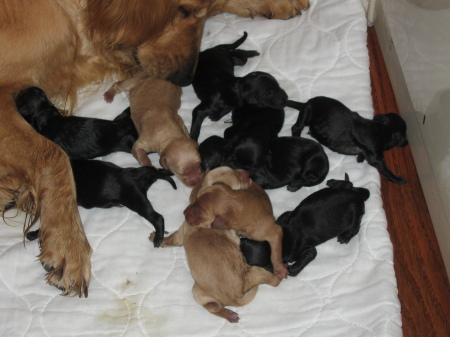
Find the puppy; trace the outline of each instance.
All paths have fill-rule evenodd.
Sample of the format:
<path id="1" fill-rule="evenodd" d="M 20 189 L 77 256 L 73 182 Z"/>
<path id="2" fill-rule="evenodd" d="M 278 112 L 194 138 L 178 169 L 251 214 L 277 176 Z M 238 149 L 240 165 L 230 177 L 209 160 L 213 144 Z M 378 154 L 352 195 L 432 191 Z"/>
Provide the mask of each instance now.
<path id="1" fill-rule="evenodd" d="M 325 178 L 329 171 L 329 163 L 328 158 L 320 144 L 309 139 L 298 137 L 282 137 L 271 140 L 269 147 L 269 154 L 265 162 L 256 171 L 251 174 L 251 178 L 264 189 L 275 189 L 286 185 L 289 191 L 294 192 L 305 186 L 308 187 L 320 184 Z"/>
<path id="2" fill-rule="evenodd" d="M 329 161 L 321 145 L 311 140 L 298 137 L 284 137 L 276 138 L 270 141 L 267 152 L 257 138 L 246 137 L 239 142 L 233 144 L 228 140 L 218 136 L 211 136 L 199 145 L 199 150 L 202 161 L 202 169 L 213 169 L 219 166 L 228 166 L 236 169 L 240 168 L 249 172 L 250 178 L 264 189 L 275 189 L 286 185 L 289 191 L 294 192 L 305 186 L 312 186 L 320 184 L 326 177 L 329 170 Z"/>
<path id="3" fill-rule="evenodd" d="M 159 179 L 168 181 L 175 190 L 176 184 L 170 176 L 171 173 L 163 169 L 157 169 L 153 167 L 122 168 L 112 163 L 96 160 L 71 160 L 71 164 L 75 180 L 77 193 L 77 204 L 87 209 L 96 208 L 109 208 L 115 206 L 124 206 L 137 213 L 154 225 L 155 229 L 154 246 L 159 247 L 162 241 L 164 234 L 164 220 L 163 216 L 155 211 L 147 197 L 147 191 L 153 183 Z M 27 234 L 27 239 L 32 240 L 38 237 L 38 230 Z"/>
<path id="4" fill-rule="evenodd" d="M 211 186 L 215 184 L 221 183 L 230 186 L 234 190 L 238 190 L 245 189 L 249 188 L 252 183 L 252 181 L 246 171 L 239 169 L 233 169 L 229 167 L 225 166 L 221 166 L 210 170 L 206 170 L 203 180 L 194 187 L 191 193 L 189 202 L 192 204 L 196 199 L 198 194 L 202 191 Z"/>
<path id="5" fill-rule="evenodd" d="M 288 101 L 287 106 L 300 110 L 298 119 L 292 128 L 292 136 L 299 136 L 305 125 L 309 125 L 309 133 L 321 143 L 336 152 L 348 155 L 357 155 L 357 161 L 361 163 L 365 160 L 390 181 L 404 185 L 407 181 L 402 177 L 394 175 L 387 166 L 384 159 L 383 152 L 394 147 L 405 147 L 408 143 L 406 136 L 406 124 L 400 116 L 393 113 L 374 116 L 373 120 L 365 119 L 357 113 L 352 111 L 340 102 L 334 99 L 320 96 L 311 99 L 304 103 Z"/>
<path id="6" fill-rule="evenodd" d="M 137 138 L 137 132 L 131 119 L 129 109 L 125 110 L 112 121 L 94 118 L 90 118 L 73 116 L 63 116 L 60 112 L 49 100 L 44 92 L 40 88 L 34 87 L 30 87 L 19 92 L 15 99 L 17 109 L 27 122 L 39 133 L 52 141 L 61 147 L 71 159 L 90 159 L 119 151 L 130 153 L 133 145 Z"/>
<path id="7" fill-rule="evenodd" d="M 200 156 L 198 152 L 198 145 L 190 136 L 182 119 L 178 114 L 178 110 L 181 104 L 180 98 L 182 93 L 181 88 L 167 81 L 149 78 L 144 75 L 115 83 L 104 95 L 106 101 L 111 103 L 116 93 L 123 91 L 129 91 L 131 117 L 137 129 L 139 136 L 132 149 L 132 153 L 143 167 L 153 165 L 146 153 L 157 152 L 160 156 L 160 162 L 161 166 L 171 171 L 187 186 L 193 186 L 201 180 L 203 174 L 200 167 Z"/>
<path id="8" fill-rule="evenodd" d="M 202 102 L 194 108 L 190 133 L 191 137 L 195 140 L 198 140 L 202 122 L 207 116 L 213 121 L 217 121 L 230 112 L 238 103 L 238 93 L 235 86 L 238 78 L 234 76 L 234 67 L 238 65 L 241 66 L 245 64 L 249 58 L 260 54 L 256 51 L 235 49 L 239 46 L 246 40 L 248 34 L 244 31 L 244 35 L 234 43 L 218 45 L 200 52 L 196 71 L 193 80 L 192 85 L 197 96 Z"/>
<path id="9" fill-rule="evenodd" d="M 185 221 L 180 229 L 163 240 L 161 247 L 178 246 L 184 245 L 189 267 L 195 282 L 192 291 L 195 300 L 212 314 L 226 319 L 233 324 L 239 321 L 238 314 L 224 307 L 226 306 L 242 306 L 249 303 L 255 296 L 259 284 L 269 284 L 275 287 L 281 282 L 280 278 L 262 268 L 249 266 L 239 248 L 239 238 L 234 230 L 220 229 L 205 228 L 201 226 L 192 227 Z M 224 184 L 223 180 L 232 189 L 247 188 L 242 179 L 242 172 L 237 172 L 227 168 L 218 168 L 207 173 L 203 182 L 191 191 L 190 199 L 195 200 L 198 192 L 209 188 L 215 183 Z M 150 236 L 150 240 L 154 240 L 154 233 Z"/>
<path id="10" fill-rule="evenodd" d="M 280 226 L 275 223 L 275 219 L 273 215 L 272 206 L 269 197 L 259 185 L 252 183 L 247 190 L 233 190 L 230 186 L 220 183 L 211 186 L 198 193 L 197 198 L 194 203 L 190 204 L 186 209 L 184 213 L 186 221 L 190 226 L 196 226 L 209 227 L 217 229 L 235 229 L 238 235 L 253 239 L 259 241 L 268 241 L 271 248 L 271 260 L 274 266 L 275 274 L 281 279 L 287 277 L 288 271 L 282 261 L 282 230 Z"/>
<path id="11" fill-rule="evenodd" d="M 294 210 L 283 213 L 276 221 L 283 228 L 283 262 L 289 264 L 289 275 L 294 276 L 298 275 L 302 269 L 316 257 L 317 251 L 315 247 L 331 239 L 337 237 L 338 242 L 347 244 L 359 231 L 361 220 L 365 212 L 364 202 L 369 198 L 370 193 L 367 189 L 353 187 L 346 173 L 345 180 L 328 180 L 327 185 L 330 187 L 318 191 L 305 198 Z M 241 239 L 240 246 L 247 262 L 251 265 L 259 266 L 269 270 L 273 270 L 270 259 L 270 247 L 267 243 L 263 243 L 247 239 Z"/>

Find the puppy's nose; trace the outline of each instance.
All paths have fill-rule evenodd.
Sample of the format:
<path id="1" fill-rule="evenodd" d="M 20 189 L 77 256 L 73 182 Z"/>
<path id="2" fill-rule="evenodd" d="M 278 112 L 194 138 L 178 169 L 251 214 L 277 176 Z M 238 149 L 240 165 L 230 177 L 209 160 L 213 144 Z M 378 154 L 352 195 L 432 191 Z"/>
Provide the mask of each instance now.
<path id="1" fill-rule="evenodd" d="M 173 76 L 168 79 L 172 83 L 181 87 L 187 86 L 191 84 L 193 79 L 193 74 L 186 75 L 186 74 L 180 71 L 177 71 Z"/>

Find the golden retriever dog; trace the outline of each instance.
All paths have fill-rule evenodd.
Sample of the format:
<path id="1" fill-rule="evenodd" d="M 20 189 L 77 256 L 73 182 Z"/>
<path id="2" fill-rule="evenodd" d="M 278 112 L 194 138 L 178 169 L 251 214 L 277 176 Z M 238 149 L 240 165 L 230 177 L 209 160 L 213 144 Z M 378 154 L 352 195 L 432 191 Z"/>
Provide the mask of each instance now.
<path id="1" fill-rule="evenodd" d="M 152 166 L 152 164 L 146 153 L 155 152 L 159 154 L 161 166 L 171 171 L 187 186 L 193 186 L 202 180 L 203 173 L 200 166 L 201 159 L 198 150 L 198 143 L 191 138 L 182 119 L 178 114 L 181 103 L 180 99 L 182 92 L 180 87 L 168 81 L 149 78 L 145 76 L 138 76 L 115 83 L 104 95 L 106 101 L 111 102 L 116 94 L 121 91 L 128 91 L 131 111 L 131 117 L 139 135 L 132 149 L 132 154 L 139 162 L 141 166 Z"/>
<path id="2" fill-rule="evenodd" d="M 227 229 L 211 229 L 209 225 L 192 227 L 185 221 L 178 231 L 163 239 L 161 247 L 178 246 L 184 246 L 190 271 L 195 281 L 192 291 L 195 300 L 212 314 L 222 317 L 233 323 L 238 322 L 239 318 L 237 314 L 224 306 L 243 306 L 252 301 L 256 294 L 259 284 L 268 284 L 277 287 L 282 279 L 262 268 L 248 265 L 240 249 L 240 240 L 235 231 Z M 196 185 L 197 189 L 191 191 L 190 199 L 195 200 L 195 195 L 215 184 L 224 184 L 235 190 L 247 188 L 251 185 L 247 174 L 240 170 L 233 170 L 227 167 L 220 167 L 207 173 L 203 182 Z M 156 233 L 152 233 L 149 240 L 153 240 Z"/>
<path id="3" fill-rule="evenodd" d="M 187 85 L 191 83 L 197 61 L 204 24 L 208 17 L 225 11 L 239 15 L 250 17 L 258 15 L 277 19 L 286 19 L 295 15 L 308 6 L 308 0 L 77 0 L 0 0 L 0 41 L 3 47 L 0 56 L 0 117 L 2 121 L 0 128 L 0 212 L 14 204 L 31 215 L 33 221 L 24 227 L 25 234 L 31 225 L 40 218 L 40 252 L 39 259 L 48 272 L 46 277 L 49 284 L 58 287 L 66 294 L 86 295 L 90 279 L 90 261 L 91 251 L 77 210 L 75 185 L 68 158 L 60 148 L 36 133 L 17 112 L 13 98 L 17 92 L 29 86 L 38 86 L 48 94 L 51 100 L 59 102 L 60 108 L 72 109 L 75 105 L 78 89 L 86 85 L 99 84 L 112 75 L 123 79 L 133 76 L 136 71 L 146 71 L 150 77 L 169 80 L 178 85 Z"/>
<path id="4" fill-rule="evenodd" d="M 238 235 L 258 241 L 268 241 L 271 248 L 271 261 L 274 268 L 274 273 L 281 279 L 287 277 L 288 271 L 282 260 L 282 238 L 283 234 L 282 229 L 276 222 L 273 214 L 272 205 L 266 192 L 257 183 L 252 183 L 247 189 L 239 190 L 234 190 L 229 186 L 222 183 L 218 183 L 202 190 L 198 193 L 195 202 L 190 204 L 184 211 L 185 218 L 187 223 L 192 226 L 210 227 L 217 229 L 235 229 Z"/>

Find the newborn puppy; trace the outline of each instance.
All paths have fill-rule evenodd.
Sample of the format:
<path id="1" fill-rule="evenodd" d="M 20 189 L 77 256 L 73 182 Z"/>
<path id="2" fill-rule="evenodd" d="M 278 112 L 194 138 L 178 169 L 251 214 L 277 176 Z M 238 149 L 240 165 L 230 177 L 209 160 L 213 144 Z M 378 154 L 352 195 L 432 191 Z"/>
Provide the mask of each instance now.
<path id="1" fill-rule="evenodd" d="M 71 159 L 91 159 L 97 157 L 106 155 L 116 151 L 131 152 L 132 147 L 137 137 L 137 133 L 130 116 L 130 112 L 128 109 L 123 112 L 112 121 L 93 118 L 89 118 L 73 116 L 62 116 L 59 111 L 48 99 L 45 93 L 40 89 L 36 87 L 30 87 L 19 92 L 15 100 L 19 112 L 30 125 L 39 133 L 52 141 L 61 147 Z"/>
<path id="2" fill-rule="evenodd" d="M 328 158 L 320 144 L 308 139 L 297 137 L 283 137 L 272 139 L 266 151 L 264 146 L 256 139 L 246 137 L 236 144 L 217 136 L 211 136 L 201 143 L 199 147 L 203 169 L 212 169 L 219 166 L 228 166 L 235 169 L 240 168 L 248 171 L 252 180 L 265 189 L 275 189 L 286 185 L 289 191 L 294 192 L 305 186 L 312 186 L 320 184 L 328 174 L 329 168 Z"/>
<path id="3" fill-rule="evenodd" d="M 330 187 L 318 191 L 305 198 L 294 210 L 283 213 L 276 221 L 283 228 L 283 262 L 290 264 L 288 268 L 291 276 L 297 276 L 302 269 L 316 257 L 317 253 L 316 246 L 336 237 L 341 244 L 349 242 L 359 231 L 361 220 L 365 212 L 364 202 L 369 198 L 370 193 L 367 189 L 353 187 L 346 173 L 345 180 L 328 180 L 327 185 Z M 246 239 L 241 239 L 240 247 L 249 264 L 263 267 L 269 270 L 273 270 L 270 259 L 270 248 L 268 244 Z"/>
<path id="4" fill-rule="evenodd" d="M 234 137 L 256 132 L 261 136 L 265 134 L 267 139 L 272 139 L 276 137 L 280 131 L 283 125 L 285 116 L 284 108 L 287 101 L 287 94 L 279 85 L 275 78 L 269 74 L 260 72 L 255 72 L 249 74 L 240 80 L 236 85 L 239 95 L 239 105 L 232 110 L 232 126 L 226 129 L 224 135 L 224 139 L 231 139 Z"/>
<path id="5" fill-rule="evenodd" d="M 153 165 L 146 153 L 157 152 L 160 156 L 160 162 L 161 166 L 171 171 L 187 186 L 193 186 L 201 180 L 203 174 L 200 167 L 200 156 L 198 152 L 198 145 L 190 136 L 182 119 L 178 114 L 178 110 L 181 104 L 180 98 L 182 93 L 181 88 L 168 81 L 148 78 L 144 75 L 115 83 L 104 95 L 106 101 L 111 103 L 116 93 L 123 91 L 129 91 L 131 117 L 137 129 L 139 136 L 132 149 L 132 153 L 143 167 Z"/>
<path id="6" fill-rule="evenodd" d="M 303 103 L 288 101 L 287 106 L 300 110 L 298 119 L 292 128 L 292 136 L 299 136 L 305 125 L 309 125 L 309 133 L 321 143 L 336 152 L 348 155 L 357 155 L 357 162 L 363 162 L 365 158 L 369 164 L 373 166 L 390 181 L 404 185 L 407 181 L 402 177 L 394 175 L 387 166 L 384 159 L 383 152 L 394 147 L 405 147 L 408 143 L 406 137 L 406 124 L 402 118 L 396 114 L 392 113 L 377 115 L 371 120 L 362 117 L 357 113 L 352 111 L 340 102 L 334 99 L 326 97 L 315 97 Z"/>
<path id="7" fill-rule="evenodd" d="M 238 322 L 239 318 L 237 314 L 224 306 L 242 306 L 248 304 L 255 296 L 259 284 L 269 284 L 276 287 L 282 280 L 261 267 L 252 267 L 247 264 L 243 255 L 239 248 L 239 238 L 234 230 L 220 229 L 212 229 L 208 226 L 204 227 L 200 226 L 192 227 L 185 221 L 179 230 L 164 239 L 160 247 L 179 246 L 184 246 L 190 271 L 195 281 L 192 291 L 195 300 L 212 314 L 226 319 L 232 323 Z M 217 179 L 225 181 L 231 189 L 246 188 L 242 183 L 242 173 L 234 171 L 228 168 L 220 168 L 211 171 L 205 175 L 204 184 L 197 189 L 192 190 L 190 198 L 194 200 L 200 190 L 208 189 L 213 181 L 217 183 Z M 150 240 L 154 240 L 154 234 L 151 234 Z"/>
<path id="8" fill-rule="evenodd" d="M 245 31 L 243 37 L 231 44 L 224 44 L 213 47 L 200 52 L 197 67 L 192 84 L 197 97 L 201 100 L 200 104 L 194 108 L 190 133 L 192 139 L 198 140 L 202 123 L 207 116 L 213 121 L 218 121 L 235 107 L 238 103 L 237 91 L 235 86 L 238 78 L 234 76 L 234 67 L 237 65 L 241 66 L 245 64 L 249 58 L 260 54 L 253 50 L 248 51 L 236 49 L 239 46 L 247 39 L 247 34 Z"/>
<path id="9" fill-rule="evenodd" d="M 329 169 L 329 163 L 328 158 L 320 144 L 309 139 L 298 137 L 281 137 L 271 140 L 269 147 L 269 155 L 264 163 L 256 171 L 251 174 L 251 178 L 264 189 L 273 189 L 287 185 L 288 191 L 295 192 L 304 186 L 308 187 L 320 184 L 324 180 L 328 173 Z"/>
<path id="10" fill-rule="evenodd" d="M 221 166 L 210 170 L 206 170 L 203 180 L 194 187 L 190 195 L 190 201 L 191 205 L 196 200 L 198 193 L 211 186 L 215 184 L 221 183 L 230 186 L 233 190 L 248 189 L 252 183 L 252 181 L 246 171 L 239 169 L 233 169 L 229 167 L 225 166 Z"/>
<path id="11" fill-rule="evenodd" d="M 275 273 L 280 279 L 287 277 L 288 271 L 282 261 L 282 230 L 280 226 L 275 223 L 272 207 L 269 197 L 259 185 L 252 183 L 248 189 L 242 190 L 234 190 L 229 186 L 221 183 L 217 183 L 207 188 L 198 193 L 196 200 L 185 209 L 184 213 L 186 221 L 190 226 L 196 226 L 209 227 L 217 229 L 235 229 L 238 235 L 253 239 L 259 241 L 268 241 L 271 248 L 271 261 L 274 267 Z"/>
<path id="12" fill-rule="evenodd" d="M 152 223 L 155 228 L 156 232 L 154 240 L 154 246 L 158 248 L 161 243 L 164 235 L 164 217 L 155 211 L 147 197 L 147 192 L 151 185 L 159 179 L 166 180 L 176 189 L 175 181 L 170 177 L 171 173 L 163 169 L 157 169 L 153 167 L 122 168 L 112 163 L 96 160 L 79 160 L 71 160 L 71 164 L 76 185 L 77 195 L 77 204 L 87 209 L 94 208 L 109 208 L 115 206 L 124 206 L 137 213 Z M 38 237 L 38 231 L 27 233 L 27 238 L 31 240 Z"/>

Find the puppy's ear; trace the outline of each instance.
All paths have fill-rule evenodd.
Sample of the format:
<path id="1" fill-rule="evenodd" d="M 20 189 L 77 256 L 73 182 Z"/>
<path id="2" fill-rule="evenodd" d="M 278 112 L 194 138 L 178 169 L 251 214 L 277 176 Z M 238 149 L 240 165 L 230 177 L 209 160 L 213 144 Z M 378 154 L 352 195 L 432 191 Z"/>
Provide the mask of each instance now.
<path id="1" fill-rule="evenodd" d="M 220 215 L 218 216 L 217 216 L 211 226 L 211 228 L 218 229 L 220 229 L 225 228 L 228 222 Z"/>
<path id="2" fill-rule="evenodd" d="M 257 104 L 257 100 L 253 92 L 252 87 L 252 86 L 247 83 L 247 80 L 245 76 L 244 78 L 237 81 L 235 85 L 235 90 L 237 94 L 237 95 L 242 103 L 244 102 L 248 104 Z"/>
<path id="3" fill-rule="evenodd" d="M 160 164 L 164 169 L 169 170 L 167 159 L 166 157 L 161 157 L 159 163 L 160 161 Z"/>
<path id="4" fill-rule="evenodd" d="M 189 205 L 183 212 L 185 217 L 186 222 L 191 226 L 198 226 L 202 223 L 203 219 L 202 215 L 201 214 L 203 211 L 199 206 L 194 203 L 194 204 Z"/>

